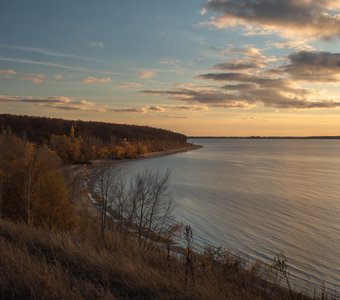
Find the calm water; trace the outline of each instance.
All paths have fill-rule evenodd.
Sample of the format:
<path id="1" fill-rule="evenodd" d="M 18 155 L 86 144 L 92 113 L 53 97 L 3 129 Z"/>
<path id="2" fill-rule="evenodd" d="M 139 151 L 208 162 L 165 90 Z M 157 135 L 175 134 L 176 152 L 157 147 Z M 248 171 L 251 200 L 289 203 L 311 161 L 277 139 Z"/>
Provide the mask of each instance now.
<path id="1" fill-rule="evenodd" d="M 128 163 L 124 167 L 130 172 L 137 172 L 145 169 L 165 171 L 168 167 L 171 171 L 170 187 L 175 204 L 175 213 L 179 221 L 192 225 L 196 241 L 222 245 L 228 249 L 245 253 L 251 258 L 259 259 L 265 262 L 271 262 L 274 255 L 282 251 L 289 259 L 290 273 L 295 279 L 294 286 L 299 289 L 306 287 L 304 280 L 321 283 L 322 279 L 328 287 L 340 293 L 340 140 L 252 140 L 194 139 L 194 143 L 204 145 L 202 149 L 178 154 Z"/>

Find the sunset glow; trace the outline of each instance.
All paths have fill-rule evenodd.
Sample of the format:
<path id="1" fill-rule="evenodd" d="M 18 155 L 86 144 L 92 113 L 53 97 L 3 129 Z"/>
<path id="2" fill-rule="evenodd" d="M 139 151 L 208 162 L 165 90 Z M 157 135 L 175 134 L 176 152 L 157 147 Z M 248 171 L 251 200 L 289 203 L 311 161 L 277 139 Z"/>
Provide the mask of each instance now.
<path id="1" fill-rule="evenodd" d="M 285 0 L 270 1 L 266 0 L 253 1 L 249 0 L 123 1 L 23 1 L 13 0 L 2 3 L 0 14 L 0 113 L 22 114 L 153 126 L 173 130 L 192 136 L 241 136 L 262 135 L 281 136 L 340 135 L 340 8 L 339 1 L 329 0 L 311 0 L 307 1 Z"/>

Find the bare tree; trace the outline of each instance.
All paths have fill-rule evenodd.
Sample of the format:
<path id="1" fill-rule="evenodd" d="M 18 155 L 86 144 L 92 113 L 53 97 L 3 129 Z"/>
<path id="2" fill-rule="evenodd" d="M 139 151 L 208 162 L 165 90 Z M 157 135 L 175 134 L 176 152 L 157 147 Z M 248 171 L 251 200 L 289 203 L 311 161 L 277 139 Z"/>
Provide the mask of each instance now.
<path id="1" fill-rule="evenodd" d="M 286 256 L 282 253 L 281 253 L 274 257 L 274 262 L 273 267 L 282 275 L 285 280 L 290 294 L 290 298 L 293 299 L 293 295 L 291 287 L 289 280 L 289 272 L 287 262 L 288 260 Z"/>
<path id="2" fill-rule="evenodd" d="M 123 213 L 122 215 L 123 208 L 125 201 L 125 182 L 121 172 L 120 168 L 116 168 L 108 167 L 100 172 L 98 185 L 99 189 L 100 200 L 101 206 L 101 232 L 104 239 L 105 233 L 109 217 L 111 221 L 118 220 L 117 223 L 119 227 L 122 222 Z M 114 217 L 110 212 L 115 212 Z"/>
<path id="3" fill-rule="evenodd" d="M 130 185 L 130 189 L 127 200 L 129 204 L 127 213 L 129 225 L 136 228 L 139 244 L 142 248 L 149 248 L 161 241 L 162 242 L 167 241 L 178 227 L 179 226 L 175 226 L 175 220 L 172 211 L 173 205 L 168 190 L 168 183 L 170 175 L 170 171 L 166 171 L 164 175 L 161 175 L 157 172 L 153 173 L 149 171 L 144 171 L 144 172 L 136 175 L 131 180 Z"/>
<path id="4" fill-rule="evenodd" d="M 104 238 L 108 218 L 115 222 L 119 231 L 134 232 L 137 234 L 139 246 L 143 248 L 150 248 L 156 245 L 160 242 L 167 242 L 179 227 L 176 223 L 172 211 L 173 205 L 168 190 L 168 184 L 170 172 L 166 171 L 164 175 L 161 175 L 157 172 L 144 171 L 135 175 L 128 181 L 119 168 L 109 168 L 104 170 L 100 173 L 98 186 L 101 205 L 101 233 Z"/>
<path id="5" fill-rule="evenodd" d="M 126 206 L 127 199 L 126 194 L 126 181 L 121 171 L 121 169 L 114 169 L 116 170 L 111 170 L 113 177 L 111 183 L 111 188 L 109 198 L 109 205 L 112 209 L 113 214 L 114 212 L 113 218 L 114 218 L 117 225 L 117 227 L 118 231 L 122 231 L 123 227 L 124 219 L 124 210 Z"/>
<path id="6" fill-rule="evenodd" d="M 99 176 L 99 189 L 101 205 L 101 233 L 104 240 L 105 238 L 105 233 L 107 222 L 109 197 L 112 187 L 113 181 L 113 175 L 110 169 L 108 168 L 103 170 Z"/>
<path id="7" fill-rule="evenodd" d="M 184 239 L 185 239 L 187 243 L 186 254 L 186 263 L 185 282 L 185 287 L 187 286 L 188 272 L 190 268 L 190 270 L 193 283 L 194 281 L 195 283 L 194 276 L 192 260 L 192 252 L 193 234 L 192 229 L 190 225 L 186 225 L 185 227 L 184 225 L 183 231 Z"/>

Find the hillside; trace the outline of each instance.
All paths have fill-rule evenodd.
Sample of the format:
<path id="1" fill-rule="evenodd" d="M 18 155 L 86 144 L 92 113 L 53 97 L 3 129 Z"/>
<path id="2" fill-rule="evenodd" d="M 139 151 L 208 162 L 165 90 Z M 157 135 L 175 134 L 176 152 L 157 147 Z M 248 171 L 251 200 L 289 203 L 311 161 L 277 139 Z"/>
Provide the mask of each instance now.
<path id="1" fill-rule="evenodd" d="M 0 259 L 1 263 L 0 282 L 0 298 L 5 299 L 237 299 L 290 299 L 289 293 L 283 289 L 267 283 L 260 278 L 266 271 L 259 266 L 255 266 L 248 271 L 232 268 L 231 261 L 226 272 L 218 271 L 217 264 L 214 268 L 207 265 L 205 270 L 195 267 L 193 281 L 190 279 L 186 285 L 185 261 L 174 256 L 167 260 L 166 252 L 161 249 L 142 251 L 138 246 L 135 239 L 128 235 L 121 236 L 115 232 L 108 233 L 105 246 L 98 233 L 94 230 L 88 229 L 80 234 L 63 234 L 29 227 L 24 224 L 16 224 L 0 220 Z M 294 299 L 309 299 L 304 296 L 295 293 Z"/>
<path id="2" fill-rule="evenodd" d="M 97 164 L 65 167 L 56 152 L 47 145 L 34 144 L 18 137 L 9 131 L 4 131 L 0 137 L 0 299 L 309 299 L 308 297 L 291 291 L 287 274 L 285 260 L 277 260 L 274 266 L 266 266 L 260 263 L 251 263 L 222 249 L 208 246 L 199 252 L 193 245 L 194 239 L 189 225 L 183 226 L 176 221 L 168 188 L 169 172 L 163 173 L 146 171 L 130 177 L 123 174 L 118 167 L 93 170 Z M 76 152 L 77 138 L 64 136 L 63 140 L 71 142 L 62 146 L 69 147 L 73 156 Z M 186 249 L 173 242 L 179 236 L 185 241 Z M 91 186 L 92 178 L 96 178 L 98 189 L 96 194 Z M 322 290 L 315 293 L 321 299 L 328 299 Z"/>
<path id="3" fill-rule="evenodd" d="M 10 127 L 15 134 L 19 136 L 25 135 L 31 142 L 42 142 L 49 139 L 53 135 L 69 135 L 71 126 L 73 125 L 76 137 L 80 136 L 86 139 L 91 136 L 101 139 L 105 144 L 115 139 L 117 140 L 125 138 L 132 142 L 139 141 L 147 141 L 158 140 L 182 143 L 186 143 L 186 136 L 182 134 L 173 132 L 167 130 L 145 126 L 118 124 L 91 121 L 69 120 L 41 117 L 26 116 L 18 115 L 2 114 L 0 117 L 0 128 L 6 128 Z"/>
<path id="4" fill-rule="evenodd" d="M 129 125 L 95 122 L 75 121 L 42 117 L 22 116 L 4 114 L 0 116 L 0 128 L 1 132 L 11 132 L 17 136 L 32 143 L 41 145 L 45 144 L 55 151 L 65 164 L 81 163 L 97 159 L 112 159 L 133 158 L 146 153 L 163 151 L 180 148 L 187 145 L 185 135 L 167 130 L 145 126 Z"/>

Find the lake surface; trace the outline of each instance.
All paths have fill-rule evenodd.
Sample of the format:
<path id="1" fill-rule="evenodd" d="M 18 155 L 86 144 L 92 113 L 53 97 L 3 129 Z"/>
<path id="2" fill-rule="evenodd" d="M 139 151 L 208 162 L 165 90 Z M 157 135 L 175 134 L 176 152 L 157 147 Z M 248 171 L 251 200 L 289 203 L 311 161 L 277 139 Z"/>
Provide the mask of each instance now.
<path id="1" fill-rule="evenodd" d="M 340 140 L 294 140 L 284 139 L 276 140 L 242 139 L 192 139 L 193 143 L 203 145 L 203 148 L 193 151 L 155 158 L 129 162 L 123 166 L 130 173 L 146 170 L 171 170 L 170 188 L 175 205 L 175 214 L 178 220 L 192 225 L 195 241 L 202 243 L 209 243 L 217 246 L 222 245 L 226 248 L 235 252 L 239 251 L 248 255 L 252 259 L 258 259 L 270 264 L 274 256 L 282 251 L 289 259 L 288 263 L 295 288 L 300 289 L 306 288 L 306 281 L 320 284 L 323 280 L 327 287 L 340 293 Z"/>

